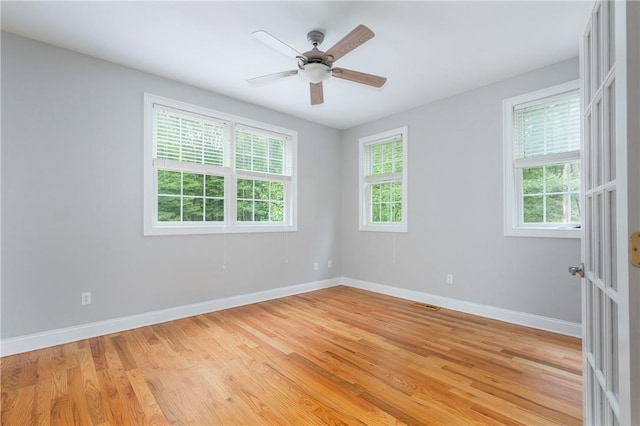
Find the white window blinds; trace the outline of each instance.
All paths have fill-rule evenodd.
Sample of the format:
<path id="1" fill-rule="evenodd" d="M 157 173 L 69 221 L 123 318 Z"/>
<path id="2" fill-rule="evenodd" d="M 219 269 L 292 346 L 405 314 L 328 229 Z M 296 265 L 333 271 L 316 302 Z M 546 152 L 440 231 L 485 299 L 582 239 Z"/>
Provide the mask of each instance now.
<path id="1" fill-rule="evenodd" d="M 235 133 L 235 165 L 237 169 L 256 172 L 261 172 L 280 175 L 291 175 L 291 170 L 290 155 L 286 155 L 289 149 L 291 138 L 287 136 L 244 126 L 236 126 Z"/>
<path id="2" fill-rule="evenodd" d="M 515 106 L 513 113 L 513 151 L 515 160 L 527 158 L 571 152 L 580 150 L 580 99 L 578 91 L 567 94 L 563 94 L 550 99 L 546 99 L 532 103 Z"/>
<path id="3" fill-rule="evenodd" d="M 225 123 L 208 118 L 176 110 L 156 104 L 154 108 L 156 158 L 208 165 L 223 166 L 225 162 L 225 135 L 226 127 Z"/>

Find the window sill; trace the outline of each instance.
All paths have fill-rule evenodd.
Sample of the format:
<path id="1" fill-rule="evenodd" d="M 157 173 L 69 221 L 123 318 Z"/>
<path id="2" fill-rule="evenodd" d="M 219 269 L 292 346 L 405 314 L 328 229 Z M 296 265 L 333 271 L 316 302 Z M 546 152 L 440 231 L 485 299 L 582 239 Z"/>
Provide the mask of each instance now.
<path id="1" fill-rule="evenodd" d="M 361 224 L 359 230 L 362 231 L 386 232 L 392 232 L 405 233 L 407 232 L 407 228 L 406 224 L 392 225 L 387 224 L 375 225 L 370 225 L 372 224 L 367 225 Z"/>
<path id="2" fill-rule="evenodd" d="M 297 231 L 297 227 L 293 225 L 278 224 L 274 225 L 254 224 L 249 225 L 235 226 L 169 226 L 161 226 L 145 227 L 143 235 L 147 236 L 178 235 L 195 235 L 218 234 L 253 233 L 286 232 L 292 232 Z"/>
<path id="3" fill-rule="evenodd" d="M 510 237 L 527 237 L 550 238 L 561 238 L 580 239 L 583 234 L 582 229 L 578 228 L 509 228 L 511 229 L 506 229 L 504 235 Z"/>

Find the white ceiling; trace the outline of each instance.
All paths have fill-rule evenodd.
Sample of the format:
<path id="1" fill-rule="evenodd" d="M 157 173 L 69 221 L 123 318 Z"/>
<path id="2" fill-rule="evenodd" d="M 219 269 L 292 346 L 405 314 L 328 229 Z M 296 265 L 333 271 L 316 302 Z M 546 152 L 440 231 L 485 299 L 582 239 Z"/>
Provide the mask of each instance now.
<path id="1" fill-rule="evenodd" d="M 591 9 L 592 1 L 439 1 L 374 1 L 206 2 L 52 2 L 1 1 L 2 29 L 11 32 L 172 79 L 339 129 L 348 128 L 567 59 L 578 55 L 579 40 Z M 296 68 L 295 61 L 253 39 L 249 33 L 263 29 L 302 52 L 310 50 L 305 35 L 312 29 L 322 29 L 326 35 L 320 50 L 326 50 L 359 24 L 364 24 L 375 32 L 375 37 L 338 61 L 335 66 L 386 76 L 389 80 L 380 90 L 339 79 L 324 81 L 324 104 L 310 107 L 308 83 L 296 76 L 257 86 L 248 84 L 248 78 Z"/>

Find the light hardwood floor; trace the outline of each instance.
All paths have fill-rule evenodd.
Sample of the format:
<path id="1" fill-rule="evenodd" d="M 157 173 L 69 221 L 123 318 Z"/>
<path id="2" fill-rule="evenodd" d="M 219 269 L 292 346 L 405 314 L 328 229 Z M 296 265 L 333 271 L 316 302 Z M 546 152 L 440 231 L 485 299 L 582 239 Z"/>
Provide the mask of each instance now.
<path id="1" fill-rule="evenodd" d="M 266 424 L 310 425 L 337 424 L 359 425 L 414 424 L 493 424 L 560 425 L 581 424 L 582 409 L 580 340 L 443 309 L 434 312 L 409 301 L 347 287 L 337 287 L 207 314 L 2 358 L 2 425 L 45 424 L 68 425 L 110 424 L 114 425 L 173 424 L 213 425 Z"/>

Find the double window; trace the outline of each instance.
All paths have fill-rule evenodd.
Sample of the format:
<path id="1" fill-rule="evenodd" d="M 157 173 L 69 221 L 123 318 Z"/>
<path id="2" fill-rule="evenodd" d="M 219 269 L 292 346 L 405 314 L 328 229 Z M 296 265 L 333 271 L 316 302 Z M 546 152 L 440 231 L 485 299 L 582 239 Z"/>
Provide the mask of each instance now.
<path id="1" fill-rule="evenodd" d="M 296 135 L 294 131 L 248 120 L 180 102 L 145 94 L 145 235 L 233 232 L 255 232 L 295 230 L 296 196 L 295 165 Z"/>
<path id="2" fill-rule="evenodd" d="M 407 126 L 360 139 L 360 230 L 375 231 L 407 232 Z"/>
<path id="3" fill-rule="evenodd" d="M 522 236 L 579 237 L 581 219 L 580 196 L 580 98 L 577 81 L 509 99 L 504 101 L 505 211 L 505 235 Z"/>

